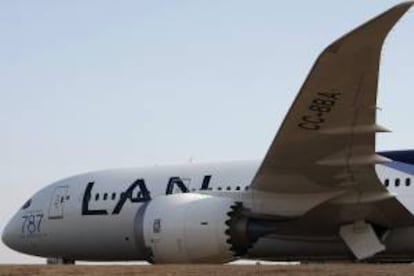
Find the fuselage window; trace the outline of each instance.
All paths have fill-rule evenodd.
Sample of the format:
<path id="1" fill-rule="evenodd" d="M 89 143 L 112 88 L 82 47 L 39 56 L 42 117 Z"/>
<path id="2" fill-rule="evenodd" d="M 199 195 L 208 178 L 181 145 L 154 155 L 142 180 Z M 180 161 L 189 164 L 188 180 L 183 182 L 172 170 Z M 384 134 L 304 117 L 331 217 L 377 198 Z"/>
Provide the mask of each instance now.
<path id="1" fill-rule="evenodd" d="M 103 200 L 107 200 L 108 196 L 108 194 L 106 193 L 104 193 L 103 198 Z"/>
<path id="2" fill-rule="evenodd" d="M 387 187 L 388 187 L 390 182 L 389 178 L 388 180 L 387 178 L 384 183 L 386 188 Z"/>
<path id="3" fill-rule="evenodd" d="M 238 192 L 240 190 L 240 186 L 237 186 L 236 189 Z"/>
<path id="4" fill-rule="evenodd" d="M 245 191 L 249 190 L 249 186 L 246 186 L 245 189 Z"/>
<path id="5" fill-rule="evenodd" d="M 114 200 L 116 199 L 116 193 L 114 193 L 116 192 L 112 193 L 111 199 Z"/>
<path id="6" fill-rule="evenodd" d="M 231 189 L 231 187 L 229 186 L 227 186 L 227 191 L 230 191 Z"/>
<path id="7" fill-rule="evenodd" d="M 223 189 L 220 187 L 216 188 L 220 191 Z"/>
<path id="8" fill-rule="evenodd" d="M 32 200 L 30 199 L 28 200 L 27 200 L 24 204 L 21 209 L 23 210 L 29 208 L 31 204 Z"/>
<path id="9" fill-rule="evenodd" d="M 400 180 L 398 177 L 395 181 L 395 186 L 398 187 L 400 186 Z"/>
<path id="10" fill-rule="evenodd" d="M 407 187 L 411 185 L 411 179 L 409 178 L 407 178 L 405 182 L 405 184 Z"/>
<path id="11" fill-rule="evenodd" d="M 95 201 L 98 201 L 99 199 L 99 194 L 98 192 L 95 196 Z"/>

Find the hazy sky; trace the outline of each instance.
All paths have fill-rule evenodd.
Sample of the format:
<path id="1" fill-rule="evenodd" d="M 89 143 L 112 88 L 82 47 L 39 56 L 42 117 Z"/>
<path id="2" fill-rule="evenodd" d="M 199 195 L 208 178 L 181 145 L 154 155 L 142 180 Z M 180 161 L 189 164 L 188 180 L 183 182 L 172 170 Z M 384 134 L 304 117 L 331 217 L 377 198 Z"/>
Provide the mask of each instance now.
<path id="1" fill-rule="evenodd" d="M 0 200 L 0 232 L 7 221 L 26 199 L 43 186 L 61 178 L 82 172 L 113 167 L 125 167 L 161 164 L 262 158 L 317 55 L 333 40 L 399 1 L 384 0 L 312 1 L 237 0 L 203 1 L 126 1 L 17 1 L 0 1 Z M 379 137 L 377 149 L 414 148 L 414 132 L 412 128 L 414 89 L 414 12 L 410 11 L 387 40 L 384 50 L 379 93 L 379 122 L 395 132 Z M 17 254 L 0 243 L 0 263 L 40 262 L 44 260 Z"/>

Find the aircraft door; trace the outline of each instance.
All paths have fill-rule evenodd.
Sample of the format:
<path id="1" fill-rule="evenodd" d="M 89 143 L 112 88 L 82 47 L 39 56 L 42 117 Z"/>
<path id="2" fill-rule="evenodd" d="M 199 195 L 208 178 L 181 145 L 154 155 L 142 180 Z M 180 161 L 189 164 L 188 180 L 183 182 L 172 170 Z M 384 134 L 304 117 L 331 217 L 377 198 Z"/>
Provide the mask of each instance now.
<path id="1" fill-rule="evenodd" d="M 49 208 L 49 213 L 48 215 L 49 219 L 62 219 L 64 216 L 64 209 L 65 203 L 69 198 L 69 191 L 68 186 L 58 186 L 60 187 L 56 187 L 52 195 Z"/>

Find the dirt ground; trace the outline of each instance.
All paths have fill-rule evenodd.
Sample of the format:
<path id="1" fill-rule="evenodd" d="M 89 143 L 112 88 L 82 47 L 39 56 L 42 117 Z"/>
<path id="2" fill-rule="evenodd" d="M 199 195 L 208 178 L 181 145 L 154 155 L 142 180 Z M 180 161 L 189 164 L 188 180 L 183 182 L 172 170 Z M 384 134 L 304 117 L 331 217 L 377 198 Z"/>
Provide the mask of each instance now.
<path id="1" fill-rule="evenodd" d="M 351 275 L 355 276 L 362 275 L 414 275 L 414 265 L 375 265 L 353 264 L 325 264 L 315 265 L 310 265 L 162 265 L 150 266 L 120 265 L 114 266 L 104 265 L 100 266 L 82 265 L 57 266 L 35 265 L 6 265 L 0 266 L 0 276 L 25 275 L 44 275 L 48 276 L 63 275 L 138 275 L 163 275 L 167 276 L 204 275 L 217 275 L 236 276 L 259 275 L 344 275 Z"/>

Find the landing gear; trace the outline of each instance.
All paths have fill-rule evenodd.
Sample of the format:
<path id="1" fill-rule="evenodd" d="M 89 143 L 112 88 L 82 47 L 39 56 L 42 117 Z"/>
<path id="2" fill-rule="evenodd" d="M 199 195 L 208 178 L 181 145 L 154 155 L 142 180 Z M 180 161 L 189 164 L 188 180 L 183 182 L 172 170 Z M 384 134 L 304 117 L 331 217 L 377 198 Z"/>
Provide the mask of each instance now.
<path id="1" fill-rule="evenodd" d="M 75 264 L 75 260 L 71 259 L 62 258 L 56 257 L 52 257 L 54 258 L 47 258 L 47 264 L 50 265 L 73 265 Z"/>

